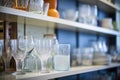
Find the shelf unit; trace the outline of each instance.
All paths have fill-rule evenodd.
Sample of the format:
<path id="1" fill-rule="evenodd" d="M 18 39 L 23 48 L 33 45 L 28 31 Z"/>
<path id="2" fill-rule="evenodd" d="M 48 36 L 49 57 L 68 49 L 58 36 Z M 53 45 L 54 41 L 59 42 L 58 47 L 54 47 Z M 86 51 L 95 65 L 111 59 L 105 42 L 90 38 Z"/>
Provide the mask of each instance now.
<path id="1" fill-rule="evenodd" d="M 18 17 L 21 17 L 27 19 L 31 19 L 34 23 L 37 19 L 37 21 L 43 21 L 47 23 L 45 24 L 51 23 L 60 25 L 58 24 L 62 24 L 63 26 L 58 26 L 61 28 L 65 28 L 79 31 L 83 31 L 98 33 L 102 34 L 113 35 L 120 36 L 120 33 L 117 31 L 112 30 L 103 28 L 102 27 L 94 26 L 86 24 L 75 22 L 67 20 L 56 18 L 51 17 L 37 14 L 35 14 L 28 12 L 20 10 L 18 10 L 10 8 L 0 6 L 0 14 L 1 12 L 0 17 L 1 15 L 0 19 L 1 21 L 5 20 L 6 21 L 13 22 L 17 22 Z M 64 26 L 65 24 L 67 26 Z"/>
<path id="2" fill-rule="evenodd" d="M 86 31 L 92 33 L 96 33 L 108 35 L 120 36 L 120 32 L 112 30 L 106 29 L 101 27 L 88 25 L 89 24 L 84 24 L 76 22 L 66 20 L 57 18 L 49 17 L 50 16 L 45 16 L 37 14 L 35 14 L 28 12 L 14 9 L 0 6 L 0 22 L 6 21 L 13 22 L 18 22 L 18 19 L 19 17 L 24 19 L 25 20 L 29 19 L 34 23 L 32 24 L 37 25 L 33 22 L 38 21 L 40 21 L 45 23 L 46 24 L 62 25 L 64 26 L 58 26 L 56 27 L 62 28 L 69 29 L 77 31 Z M 119 63 L 112 63 L 112 64 L 104 66 L 83 66 L 70 68 L 70 70 L 68 71 L 55 71 L 48 73 L 44 74 L 38 73 L 28 73 L 24 75 L 12 76 L 14 75 L 6 75 L 2 74 L 5 76 L 0 76 L 0 80 L 1 79 L 5 77 L 7 80 L 7 78 L 10 79 L 17 80 L 15 79 L 30 80 L 46 80 L 56 78 L 67 76 L 78 74 L 80 74 L 93 71 L 101 70 L 115 67 L 119 67 L 120 65 Z M 115 5 L 104 0 L 98 0 L 97 4 L 99 7 L 104 9 L 103 6 L 100 4 L 102 4 L 107 7 L 105 10 L 108 10 L 106 9 L 108 8 L 112 8 L 109 10 L 111 11 L 109 12 L 114 11 L 119 9 L 115 7 Z M 95 1 L 96 3 L 96 0 L 86 0 L 88 2 L 93 1 L 93 2 Z M 84 1 L 85 1 L 85 0 L 81 0 Z M 38 24 L 39 26 L 39 23 Z"/>
<path id="3" fill-rule="evenodd" d="M 102 66 L 104 65 L 90 66 L 85 66 L 73 67 L 69 69 L 71 70 L 67 71 L 53 71 L 49 73 L 43 73 L 45 74 L 38 72 L 34 73 L 36 72 L 32 73 L 28 73 L 24 75 L 15 75 L 17 76 L 11 75 L 5 75 L 3 74 L 1 78 L 0 76 L 0 79 L 4 78 L 5 76 L 6 80 L 9 79 L 14 80 L 18 79 L 16 80 L 47 80 L 61 77 L 68 76 L 72 75 L 85 73 L 93 71 L 101 70 L 117 67 L 119 67 L 120 65 L 119 63 L 111 63 L 110 65 L 106 65 Z"/>

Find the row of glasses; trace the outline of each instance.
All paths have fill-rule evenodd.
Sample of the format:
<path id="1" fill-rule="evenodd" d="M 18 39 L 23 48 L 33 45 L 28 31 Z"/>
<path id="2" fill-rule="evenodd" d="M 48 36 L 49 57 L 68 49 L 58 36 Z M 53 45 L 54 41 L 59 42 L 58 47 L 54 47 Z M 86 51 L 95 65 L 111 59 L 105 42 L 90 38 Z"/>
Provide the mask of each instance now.
<path id="1" fill-rule="evenodd" d="M 97 6 L 95 5 L 81 4 L 79 6 L 79 17 L 78 21 L 82 23 L 94 25 L 97 25 Z"/>
<path id="2" fill-rule="evenodd" d="M 21 10 L 28 11 L 34 13 L 40 14 L 47 15 L 49 7 L 49 3 L 44 3 L 44 0 L 5 0 L 4 2 L 4 0 L 0 2 L 0 5 L 7 7 L 12 7 L 12 8 Z"/>
<path id="3" fill-rule="evenodd" d="M 33 50 L 36 50 L 37 53 L 41 62 L 40 61 L 41 67 L 41 68 L 40 72 L 43 73 L 48 73 L 49 71 L 48 65 L 48 61 L 51 56 L 53 56 L 53 48 L 54 48 L 55 49 L 54 60 L 54 64 L 55 70 L 68 70 L 70 66 L 70 45 L 68 44 L 57 44 L 53 47 L 53 41 L 52 39 L 45 39 L 47 38 L 40 39 L 36 39 L 32 40 L 34 39 L 30 36 L 31 37 L 27 36 L 21 36 L 23 37 L 19 37 L 16 41 L 16 39 L 11 39 L 10 42 L 10 52 L 6 55 L 4 56 L 14 57 L 16 64 L 16 72 L 13 73 L 13 75 L 18 75 L 25 74 L 25 70 L 24 72 L 23 68 L 26 63 L 24 63 L 25 58 L 28 56 L 25 56 L 31 54 Z M 3 56 L 4 62 L 6 58 L 2 55 L 4 55 L 4 53 L 2 53 L 2 49 L 3 47 L 0 43 L 1 56 Z M 11 58 L 9 58 L 8 63 L 9 65 L 9 62 Z M 61 60 L 62 58 L 62 62 L 61 64 Z"/>

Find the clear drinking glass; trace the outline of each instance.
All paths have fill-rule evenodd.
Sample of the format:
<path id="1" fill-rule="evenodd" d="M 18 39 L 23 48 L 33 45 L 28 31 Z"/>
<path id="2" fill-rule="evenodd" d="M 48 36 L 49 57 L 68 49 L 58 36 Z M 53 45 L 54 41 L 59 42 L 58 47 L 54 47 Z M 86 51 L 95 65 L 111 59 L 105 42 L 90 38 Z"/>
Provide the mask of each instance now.
<path id="1" fill-rule="evenodd" d="M 36 48 L 36 49 L 39 54 L 39 56 L 41 60 L 41 73 L 45 73 L 49 72 L 47 65 L 48 58 L 51 56 L 52 48 L 53 44 L 52 46 L 52 41 L 49 39 L 39 39 L 35 42 L 37 43 Z"/>
<path id="2" fill-rule="evenodd" d="M 70 44 L 59 44 L 55 46 L 56 54 L 55 52 L 54 59 L 54 69 L 58 71 L 64 71 L 69 70 L 70 66 Z"/>
<path id="3" fill-rule="evenodd" d="M 29 11 L 34 13 L 43 14 L 43 9 L 44 1 L 42 0 L 30 0 L 29 9 Z"/>
<path id="4" fill-rule="evenodd" d="M 81 4 L 79 7 L 79 22 L 88 24 L 90 20 L 89 21 L 90 9 L 90 5 L 85 4 Z"/>
<path id="5" fill-rule="evenodd" d="M 1 46 L 3 50 L 3 52 L 2 52 L 2 57 L 4 61 L 4 64 L 5 64 L 5 72 L 8 73 L 10 72 L 10 60 L 12 56 L 12 53 L 11 53 L 11 44 L 9 40 L 8 43 L 9 45 L 6 47 L 6 49 L 4 47 L 3 45 Z M 6 51 L 5 51 L 6 50 Z"/>
<path id="6" fill-rule="evenodd" d="M 13 6 L 12 7 L 16 9 L 27 11 L 28 11 L 29 0 L 13 0 L 12 4 L 13 2 Z"/>
<path id="7" fill-rule="evenodd" d="M 17 43 L 15 40 L 12 44 L 13 57 L 15 58 L 16 63 L 16 67 L 17 71 L 14 73 L 13 74 L 17 75 L 21 74 L 25 74 L 25 73 L 22 69 L 23 66 L 22 65 L 24 60 L 26 56 L 26 54 L 30 53 L 33 49 L 33 45 L 32 38 L 30 37 L 19 37 Z"/>
<path id="8" fill-rule="evenodd" d="M 92 47 L 89 47 L 81 49 L 82 55 L 82 65 L 83 65 L 87 66 L 92 65 L 93 61 L 93 53 L 94 51 Z"/>

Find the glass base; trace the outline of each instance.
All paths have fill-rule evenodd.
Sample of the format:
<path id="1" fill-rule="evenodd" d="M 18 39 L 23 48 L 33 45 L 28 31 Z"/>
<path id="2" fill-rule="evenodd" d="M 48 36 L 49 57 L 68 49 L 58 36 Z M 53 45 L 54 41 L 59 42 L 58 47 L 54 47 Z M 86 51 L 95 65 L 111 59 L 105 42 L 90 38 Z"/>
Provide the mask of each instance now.
<path id="1" fill-rule="evenodd" d="M 47 70 L 42 70 L 39 72 L 44 73 L 49 73 L 49 71 Z"/>
<path id="2" fill-rule="evenodd" d="M 12 75 L 24 75 L 25 73 L 26 72 L 19 71 L 17 72 L 12 73 Z"/>

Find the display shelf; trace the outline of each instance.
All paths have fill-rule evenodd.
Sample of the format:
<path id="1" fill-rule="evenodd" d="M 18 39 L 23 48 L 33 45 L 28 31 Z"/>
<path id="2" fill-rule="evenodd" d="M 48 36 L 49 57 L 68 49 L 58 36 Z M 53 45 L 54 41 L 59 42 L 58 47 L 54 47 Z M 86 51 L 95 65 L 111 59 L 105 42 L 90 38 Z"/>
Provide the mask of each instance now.
<path id="1" fill-rule="evenodd" d="M 2 80 L 2 78 L 6 78 L 7 79 L 8 78 L 14 80 L 18 79 L 23 80 L 47 80 L 56 78 L 68 76 L 73 75 L 85 73 L 95 71 L 106 69 L 117 67 L 119 67 L 120 65 L 119 63 L 112 63 L 109 65 L 104 65 L 90 66 L 82 66 L 70 68 L 70 70 L 68 71 L 53 71 L 49 73 L 39 73 L 41 72 L 35 73 L 27 73 L 24 75 L 16 75 L 18 76 L 12 75 L 4 75 L 3 77 L 3 74 L 0 78 Z"/>
<path id="2" fill-rule="evenodd" d="M 103 34 L 101 33 L 109 35 L 114 35 L 119 36 L 120 34 L 120 33 L 116 31 L 103 28 L 97 26 L 93 26 L 86 24 L 76 22 L 62 19 L 56 18 L 51 17 L 37 14 L 35 14 L 28 12 L 20 10 L 18 10 L 10 8 L 0 6 L 0 17 L 1 15 L 0 20 L 2 21 L 17 22 L 19 17 L 24 18 L 24 20 L 30 19 L 33 24 L 35 23 L 33 22 L 38 22 L 37 24 L 41 23 L 40 22 L 40 21 L 45 23 L 46 24 L 51 23 L 59 25 L 63 25 L 61 26 L 59 26 L 57 27 L 64 28 L 75 30 L 85 31 L 89 32 L 93 32 Z"/>

